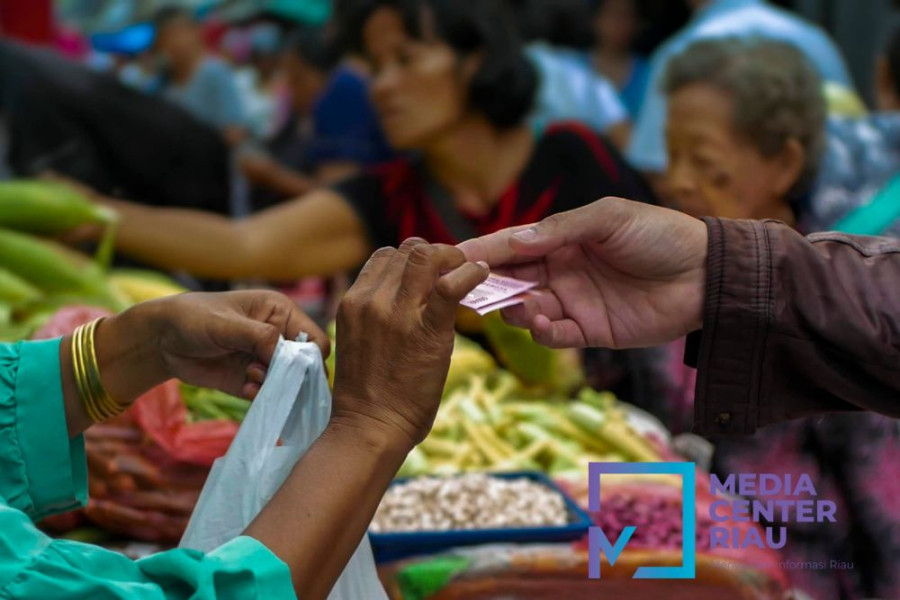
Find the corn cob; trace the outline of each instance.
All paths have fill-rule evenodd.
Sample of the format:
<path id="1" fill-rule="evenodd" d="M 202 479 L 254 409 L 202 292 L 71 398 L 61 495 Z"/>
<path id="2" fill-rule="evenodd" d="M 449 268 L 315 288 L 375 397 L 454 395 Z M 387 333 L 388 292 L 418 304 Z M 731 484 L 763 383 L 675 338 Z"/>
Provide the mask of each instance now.
<path id="1" fill-rule="evenodd" d="M 36 300 L 42 296 L 42 292 L 20 277 L 4 268 L 0 267 L 0 302 L 6 303 L 12 306 L 18 305 Z"/>
<path id="2" fill-rule="evenodd" d="M 54 181 L 15 180 L 0 183 L 0 227 L 41 235 L 51 235 L 61 233 L 86 224 L 107 224 L 116 221 L 116 214 L 109 209 L 93 203 L 72 187 Z"/>
<path id="3" fill-rule="evenodd" d="M 497 312 L 484 318 L 485 334 L 489 344 L 503 366 L 529 386 L 537 386 L 550 395 L 566 397 L 584 383 L 584 374 L 577 351 L 552 350 L 536 343 L 528 331 L 509 326 L 500 317 Z"/>
<path id="4" fill-rule="evenodd" d="M 476 343 L 461 336 L 457 336 L 455 342 L 445 386 L 445 392 L 469 383 L 470 378 L 474 375 L 486 376 L 497 368 L 492 356 Z"/>
<path id="5" fill-rule="evenodd" d="M 105 225 L 105 234 L 97 250 L 97 261 L 106 267 L 111 260 L 114 247 L 115 226 L 118 218 L 114 211 L 94 203 L 73 187 L 59 182 L 31 180 L 15 180 L 0 183 L 0 227 L 40 235 L 57 235 L 86 224 L 96 224 Z"/>
<path id="6" fill-rule="evenodd" d="M 189 291 L 164 275 L 156 272 L 133 269 L 115 269 L 109 272 L 108 279 L 111 285 L 133 303 L 139 303 L 179 294 Z"/>
<path id="7" fill-rule="evenodd" d="M 46 294 L 80 294 L 106 300 L 110 308 L 121 309 L 127 305 L 110 288 L 100 267 L 86 257 L 59 244 L 0 228 L 0 266 L 11 272 Z"/>
<path id="8" fill-rule="evenodd" d="M 185 384 L 181 384 L 180 388 L 183 402 L 192 414 L 195 420 L 221 419 L 242 422 L 249 408 L 250 402 L 241 398 L 237 398 L 217 390 L 197 387 Z"/>
<path id="9" fill-rule="evenodd" d="M 572 421 L 587 432 L 598 437 L 613 450 L 632 460 L 639 462 L 651 462 L 659 460 L 659 456 L 644 439 L 637 434 L 622 420 L 609 417 L 592 406 L 583 402 L 575 401 L 568 407 L 568 413 Z"/>

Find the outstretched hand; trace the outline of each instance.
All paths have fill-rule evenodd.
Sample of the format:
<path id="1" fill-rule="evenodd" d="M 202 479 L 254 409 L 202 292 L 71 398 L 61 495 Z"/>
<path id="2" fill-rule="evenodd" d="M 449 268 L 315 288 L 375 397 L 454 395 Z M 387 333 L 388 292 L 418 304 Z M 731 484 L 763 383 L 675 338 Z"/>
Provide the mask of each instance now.
<path id="1" fill-rule="evenodd" d="M 462 243 L 459 247 L 470 261 L 485 261 L 495 271 L 517 278 L 539 282 L 542 289 L 528 297 L 524 304 L 506 309 L 502 315 L 510 324 L 530 329 L 535 340 L 550 347 L 588 347 L 627 348 L 648 346 L 668 342 L 701 327 L 705 283 L 708 234 L 703 222 L 676 211 L 616 198 L 606 198 L 579 209 L 554 215 L 535 225 L 510 229 Z"/>

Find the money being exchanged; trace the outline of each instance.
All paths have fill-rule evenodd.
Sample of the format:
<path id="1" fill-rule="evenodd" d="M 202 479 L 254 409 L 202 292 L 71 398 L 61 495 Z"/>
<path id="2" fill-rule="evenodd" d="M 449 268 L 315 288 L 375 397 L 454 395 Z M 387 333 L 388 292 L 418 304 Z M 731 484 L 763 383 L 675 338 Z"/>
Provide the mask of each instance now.
<path id="1" fill-rule="evenodd" d="M 482 316 L 497 310 L 522 303 L 528 292 L 536 287 L 539 283 L 519 280 L 513 278 L 492 274 L 485 281 L 474 289 L 460 304 L 472 309 Z"/>

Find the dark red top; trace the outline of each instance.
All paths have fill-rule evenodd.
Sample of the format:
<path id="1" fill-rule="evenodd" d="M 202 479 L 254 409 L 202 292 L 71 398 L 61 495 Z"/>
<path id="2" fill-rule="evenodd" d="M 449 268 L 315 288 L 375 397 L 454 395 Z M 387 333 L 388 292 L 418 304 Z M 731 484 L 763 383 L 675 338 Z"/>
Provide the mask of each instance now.
<path id="1" fill-rule="evenodd" d="M 583 206 L 605 196 L 618 196 L 652 203 L 653 197 L 647 185 L 624 161 L 615 149 L 605 140 L 579 124 L 561 124 L 548 129 L 539 140 L 532 158 L 524 171 L 499 199 L 489 214 L 478 216 L 461 213 L 469 229 L 480 235 L 491 233 L 508 227 L 532 223 L 550 215 Z M 337 185 L 336 190 L 345 197 L 366 225 L 373 247 L 396 246 L 409 237 L 418 236 L 434 243 L 456 244 L 463 241 L 444 220 L 428 193 L 427 177 L 417 161 L 405 158 L 375 168 Z"/>

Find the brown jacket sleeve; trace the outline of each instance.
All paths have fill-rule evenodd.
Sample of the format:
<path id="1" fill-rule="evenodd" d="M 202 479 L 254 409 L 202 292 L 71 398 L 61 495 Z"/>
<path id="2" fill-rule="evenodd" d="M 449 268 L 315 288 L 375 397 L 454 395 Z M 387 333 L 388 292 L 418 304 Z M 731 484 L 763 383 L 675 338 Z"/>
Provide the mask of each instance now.
<path id="1" fill-rule="evenodd" d="M 695 431 L 706 434 L 751 434 L 759 427 L 791 419 L 837 411 L 869 410 L 900 418 L 900 240 L 859 237 L 835 233 L 817 234 L 806 238 L 782 223 L 706 219 L 710 236 L 704 328 L 700 335 L 697 365 L 699 369 L 695 405 Z"/>

